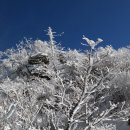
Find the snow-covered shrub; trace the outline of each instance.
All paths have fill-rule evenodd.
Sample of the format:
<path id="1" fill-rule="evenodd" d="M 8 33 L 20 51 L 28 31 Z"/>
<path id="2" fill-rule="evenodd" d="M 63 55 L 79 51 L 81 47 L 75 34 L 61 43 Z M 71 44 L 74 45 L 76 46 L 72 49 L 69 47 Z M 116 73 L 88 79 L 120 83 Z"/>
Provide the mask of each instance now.
<path id="1" fill-rule="evenodd" d="M 129 116 L 129 103 L 130 99 L 128 90 L 130 89 L 129 78 L 130 77 L 129 68 L 130 62 L 129 49 L 126 48 L 115 50 L 110 46 L 103 48 L 101 47 L 97 49 L 95 48 L 98 43 L 102 42 L 102 39 L 98 39 L 97 42 L 90 40 L 84 36 L 83 39 L 90 45 L 91 49 L 84 52 L 81 52 L 77 50 L 64 50 L 58 45 L 54 39 L 54 34 L 49 27 L 48 33 L 50 40 L 46 41 L 36 40 L 37 41 L 27 40 L 19 45 L 17 45 L 17 49 L 9 49 L 4 52 L 0 52 L 0 98 L 1 96 L 0 105 L 0 129 L 7 129 L 16 130 L 28 130 L 32 129 L 37 130 L 61 130 L 59 129 L 68 130 L 91 130 L 95 129 L 108 130 L 112 130 L 116 129 L 114 125 L 104 123 L 105 121 L 114 120 L 126 120 Z"/>
<path id="2" fill-rule="evenodd" d="M 112 124 L 108 124 L 107 123 L 103 124 L 103 125 L 92 128 L 92 130 L 96 130 L 94 129 L 99 130 L 116 130 L 116 126 Z"/>

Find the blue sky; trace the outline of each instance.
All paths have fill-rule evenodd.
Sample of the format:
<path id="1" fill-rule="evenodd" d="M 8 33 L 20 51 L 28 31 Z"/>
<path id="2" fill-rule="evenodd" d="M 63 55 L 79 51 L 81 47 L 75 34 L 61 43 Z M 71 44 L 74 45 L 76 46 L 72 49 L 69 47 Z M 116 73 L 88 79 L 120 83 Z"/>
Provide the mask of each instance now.
<path id="1" fill-rule="evenodd" d="M 34 39 L 38 39 L 45 40 L 47 39 L 45 30 L 50 26 L 55 31 L 59 34 L 63 32 L 65 34 L 60 37 L 56 37 L 56 40 L 61 43 L 64 47 L 68 48 L 68 47 L 77 49 L 82 48 L 81 42 L 83 42 L 82 35 L 84 35 L 91 39 L 95 40 L 99 37 L 105 41 L 101 45 L 103 46 L 111 44 L 114 48 L 118 48 L 124 46 L 130 45 L 130 0 L 0 0 L 0 51 L 11 47 L 15 47 L 15 44 L 18 44 L 25 37 Z"/>

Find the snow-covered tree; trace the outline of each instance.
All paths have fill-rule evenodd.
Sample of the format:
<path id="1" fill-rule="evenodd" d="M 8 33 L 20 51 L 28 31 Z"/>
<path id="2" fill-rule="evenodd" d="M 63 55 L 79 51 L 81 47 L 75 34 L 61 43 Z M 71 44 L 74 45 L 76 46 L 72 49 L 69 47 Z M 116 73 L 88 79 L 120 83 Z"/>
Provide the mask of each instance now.
<path id="1" fill-rule="evenodd" d="M 7 130 L 5 129 L 16 130 L 92 130 L 96 129 L 107 130 L 116 130 L 116 123 L 111 123 L 114 119 L 114 122 L 125 121 L 129 118 L 130 104 L 130 98 L 129 94 L 130 84 L 130 75 L 129 71 L 130 65 L 130 52 L 129 48 L 123 48 L 116 50 L 111 47 L 111 46 L 96 48 L 97 44 L 103 41 L 102 39 L 98 38 L 96 42 L 83 36 L 83 40 L 92 48 L 82 52 L 75 50 L 65 50 L 56 43 L 54 33 L 50 27 L 48 33 L 50 40 L 46 41 L 36 40 L 37 41 L 26 40 L 17 45 L 17 49 L 9 49 L 3 52 L 0 52 L 0 129 Z"/>

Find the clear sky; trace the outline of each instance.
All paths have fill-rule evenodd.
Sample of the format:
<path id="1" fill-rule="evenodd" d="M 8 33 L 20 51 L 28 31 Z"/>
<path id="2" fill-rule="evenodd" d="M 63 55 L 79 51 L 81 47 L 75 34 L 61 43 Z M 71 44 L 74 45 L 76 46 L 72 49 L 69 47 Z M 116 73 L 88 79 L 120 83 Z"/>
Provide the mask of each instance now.
<path id="1" fill-rule="evenodd" d="M 83 34 L 89 38 L 95 40 L 99 37 L 105 41 L 102 44 L 103 46 L 112 44 L 114 48 L 118 48 L 124 46 L 130 45 L 130 0 L 0 0 L 0 50 L 4 50 L 8 48 L 13 47 L 21 41 L 25 37 L 34 39 L 39 39 L 43 40 L 48 38 L 44 35 L 47 33 L 43 31 L 50 27 L 59 34 L 63 32 L 65 34 L 60 37 L 56 37 L 56 40 L 62 44 L 62 46 L 79 49 L 82 48 L 81 41 L 82 43 L 82 36 Z"/>

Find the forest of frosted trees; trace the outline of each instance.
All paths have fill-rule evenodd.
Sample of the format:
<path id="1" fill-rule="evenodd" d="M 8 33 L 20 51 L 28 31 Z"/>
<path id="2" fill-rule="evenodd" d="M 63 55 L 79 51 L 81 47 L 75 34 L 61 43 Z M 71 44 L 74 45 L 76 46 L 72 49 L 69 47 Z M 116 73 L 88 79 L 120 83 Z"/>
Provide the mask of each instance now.
<path id="1" fill-rule="evenodd" d="M 123 48 L 116 50 L 112 48 L 112 46 L 101 47 L 103 40 L 99 38 L 95 41 L 89 39 L 85 36 L 83 36 L 83 45 L 87 46 L 85 51 L 71 50 L 72 49 L 65 50 L 54 40 L 54 33 L 51 28 L 48 28 L 49 41 L 34 40 L 29 40 L 27 39 L 19 44 L 16 49 L 7 49 L 6 51 L 0 52 L 0 130 L 117 130 L 121 121 L 125 121 L 129 126 L 130 124 L 130 51 L 129 47 Z M 99 48 L 95 48 L 97 44 L 100 44 Z"/>

